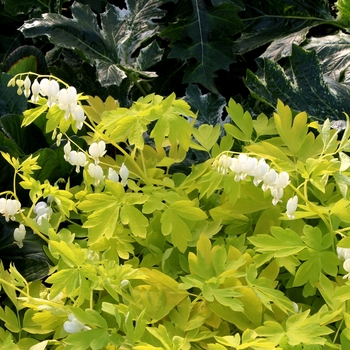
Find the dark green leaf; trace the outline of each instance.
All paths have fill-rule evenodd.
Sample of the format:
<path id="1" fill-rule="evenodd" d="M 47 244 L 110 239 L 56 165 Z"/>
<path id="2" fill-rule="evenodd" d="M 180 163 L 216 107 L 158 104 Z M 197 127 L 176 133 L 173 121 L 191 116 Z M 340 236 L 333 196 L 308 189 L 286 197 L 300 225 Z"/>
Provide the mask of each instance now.
<path id="1" fill-rule="evenodd" d="M 140 54 L 137 58 L 137 65 L 140 70 L 145 71 L 161 60 L 163 54 L 163 50 L 159 47 L 156 41 L 152 41 L 152 43 L 140 50 Z"/>
<path id="2" fill-rule="evenodd" d="M 40 129 L 33 123 L 26 127 L 21 127 L 23 116 L 15 114 L 8 114 L 0 118 L 0 125 L 3 129 L 6 134 L 12 141 L 16 143 L 17 147 L 25 154 L 29 154 L 34 152 L 41 148 L 48 146 L 45 137 Z"/>
<path id="3" fill-rule="evenodd" d="M 17 93 L 17 87 L 7 87 L 8 83 L 12 77 L 12 76 L 2 72 L 0 84 L 0 116 L 7 114 L 21 114 L 27 107 L 27 98 L 23 94 L 19 96 Z"/>
<path id="4" fill-rule="evenodd" d="M 350 62 L 350 40 L 349 35 L 339 32 L 338 34 L 319 37 L 311 37 L 303 48 L 307 50 L 315 50 L 322 66 L 323 72 L 326 76 L 335 81 L 349 83 L 350 79 L 350 74 L 349 70 Z"/>
<path id="5" fill-rule="evenodd" d="M 138 77 L 142 68 L 137 66 L 138 62 L 133 55 L 141 46 L 144 41 L 150 39 L 158 30 L 158 25 L 152 21 L 158 19 L 163 15 L 163 11 L 158 8 L 164 2 L 161 0 L 143 1 L 128 0 L 126 9 L 122 10 L 115 6 L 107 4 L 105 12 L 100 15 L 101 23 L 101 29 L 96 17 L 89 6 L 75 2 L 71 7 L 72 19 L 53 13 L 45 14 L 40 18 L 27 21 L 20 29 L 26 37 L 32 38 L 43 35 L 47 36 L 52 43 L 62 47 L 81 51 L 96 66 L 99 79 L 102 86 L 119 85 L 126 76 L 125 71 L 134 71 Z"/>
<path id="6" fill-rule="evenodd" d="M 186 69 L 184 83 L 199 83 L 212 92 L 217 93 L 217 89 L 214 82 L 214 78 L 219 69 L 228 70 L 230 64 L 234 62 L 234 57 L 231 49 L 232 41 L 232 37 L 244 28 L 244 26 L 238 15 L 240 8 L 231 3 L 224 3 L 219 6 L 213 7 L 206 6 L 204 0 L 194 1 L 192 1 L 193 11 L 192 16 L 169 25 L 161 34 L 164 37 L 172 40 L 171 51 L 168 58 L 177 58 L 183 60 L 194 59 L 192 64 Z"/>
<path id="7" fill-rule="evenodd" d="M 19 248 L 14 242 L 13 232 L 19 226 L 18 223 L 12 222 L 6 222 L 4 218 L 0 218 L 0 258 L 3 262 L 6 269 L 11 262 L 14 263 L 19 272 L 29 281 L 40 279 L 48 275 L 49 269 L 49 260 L 43 250 L 45 243 L 42 239 L 27 228 L 26 236 L 23 242 L 23 247 Z"/>
<path id="8" fill-rule="evenodd" d="M 192 110 L 199 113 L 198 114 L 195 125 L 199 127 L 202 123 L 216 126 L 215 125 L 223 123 L 222 115 L 226 102 L 225 98 L 219 94 L 215 95 L 211 93 L 202 94 L 201 90 L 195 84 L 190 84 L 186 90 L 186 94 L 184 100 L 190 105 Z"/>
<path id="9" fill-rule="evenodd" d="M 11 15 L 15 16 L 19 14 L 27 14 L 27 13 L 34 8 L 39 8 L 43 10 L 44 11 L 49 11 L 49 5 L 51 1 L 49 0 L 30 0 L 32 1 L 24 0 L 4 0 L 1 2 L 3 2 L 5 6 L 5 10 L 11 14 Z M 54 1 L 58 3 L 62 2 L 59 0 Z"/>
<path id="10" fill-rule="evenodd" d="M 276 105 L 278 99 L 296 111 L 305 111 L 309 114 L 311 118 L 322 121 L 327 119 L 334 120 L 344 119 L 343 112 L 350 112 L 349 92 L 346 87 L 330 79 L 324 79 L 321 66 L 314 51 L 308 52 L 293 44 L 292 53 L 290 59 L 291 71 L 287 73 L 276 63 L 268 59 L 264 59 L 264 68 L 261 79 L 250 71 L 247 72 L 247 77 L 245 80 L 245 84 L 256 98 L 272 106 Z"/>
<path id="11" fill-rule="evenodd" d="M 242 15 L 244 23 L 246 27 L 241 36 L 235 43 L 233 48 L 234 52 L 241 54 L 248 52 L 278 39 L 282 39 L 287 36 L 297 33 L 308 27 L 312 27 L 329 21 L 334 20 L 330 13 L 328 3 L 323 0 L 267 0 L 269 1 L 259 0 L 247 5 L 246 10 Z"/>
<path id="12" fill-rule="evenodd" d="M 299 45 L 305 41 L 310 27 L 307 27 L 297 32 L 293 32 L 293 33 L 283 37 L 279 39 L 274 40 L 267 49 L 260 57 L 269 59 L 277 62 L 281 58 L 286 57 L 291 55 L 292 49 L 292 44 Z"/>
<path id="13" fill-rule="evenodd" d="M 45 57 L 41 51 L 34 46 L 25 45 L 20 47 L 11 53 L 6 59 L 3 66 L 3 70 L 7 72 L 8 74 L 15 75 L 19 73 L 24 73 L 31 72 L 45 74 L 47 73 L 47 68 L 46 64 Z"/>

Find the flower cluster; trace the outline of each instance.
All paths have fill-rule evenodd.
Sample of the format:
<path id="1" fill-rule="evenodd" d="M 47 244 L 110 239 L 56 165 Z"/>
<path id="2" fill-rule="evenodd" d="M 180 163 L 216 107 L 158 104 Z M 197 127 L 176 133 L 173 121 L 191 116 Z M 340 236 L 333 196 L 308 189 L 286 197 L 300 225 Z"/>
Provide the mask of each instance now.
<path id="1" fill-rule="evenodd" d="M 105 179 L 104 171 L 100 165 L 100 158 L 104 156 L 106 152 L 106 145 L 104 141 L 95 142 L 90 145 L 88 151 L 88 155 L 93 161 L 93 163 L 89 163 L 86 155 L 84 152 L 72 150 L 69 140 L 64 147 L 64 159 L 72 165 L 76 167 L 76 172 L 79 173 L 80 171 L 80 167 L 83 167 L 89 164 L 87 170 L 88 174 L 94 179 L 94 185 L 96 186 Z M 123 162 L 120 169 L 119 174 L 113 169 L 109 167 L 107 178 L 117 183 L 118 183 L 120 178 L 121 184 L 125 187 L 128 183 L 129 171 Z"/>
<path id="2" fill-rule="evenodd" d="M 0 198 L 0 212 L 5 218 L 7 222 L 11 219 L 13 222 L 15 219 L 15 215 L 21 212 L 21 204 L 18 200 L 12 199 Z"/>
<path id="3" fill-rule="evenodd" d="M 264 158 L 259 159 L 252 157 L 250 157 L 246 154 L 242 153 L 235 157 L 230 157 L 225 154 L 221 155 L 214 163 L 213 166 L 216 167 L 219 172 L 225 175 L 230 171 L 235 173 L 235 181 L 245 180 L 249 176 L 253 178 L 254 185 L 257 186 L 262 182 L 262 190 L 265 191 L 269 189 L 271 194 L 273 197 L 272 203 L 275 205 L 280 202 L 284 192 L 284 188 L 287 187 L 290 182 L 288 173 L 284 171 L 279 173 L 277 172 L 267 164 Z M 297 207 L 298 197 L 296 195 L 287 202 L 287 214 L 290 219 L 292 219 L 296 216 L 294 214 Z"/>
<path id="4" fill-rule="evenodd" d="M 18 87 L 17 92 L 19 95 L 23 93 L 28 99 L 30 96 L 30 101 L 36 104 L 41 96 L 47 98 L 47 104 L 50 109 L 56 103 L 60 109 L 65 112 L 64 119 L 69 120 L 71 116 L 76 124 L 77 129 L 81 129 L 86 118 L 83 108 L 78 102 L 78 95 L 76 89 L 72 86 L 60 89 L 58 82 L 53 79 L 42 78 L 40 82 L 36 78 L 32 84 L 30 79 L 27 75 L 24 80 L 20 79 L 11 79 L 8 85 L 16 86 Z"/>

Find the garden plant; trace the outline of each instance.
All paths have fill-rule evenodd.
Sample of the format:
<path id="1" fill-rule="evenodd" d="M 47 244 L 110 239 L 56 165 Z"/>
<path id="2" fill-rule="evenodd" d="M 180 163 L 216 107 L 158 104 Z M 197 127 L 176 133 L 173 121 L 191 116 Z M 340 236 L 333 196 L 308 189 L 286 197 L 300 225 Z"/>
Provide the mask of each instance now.
<path id="1" fill-rule="evenodd" d="M 310 350 L 350 348 L 350 141 L 349 106 L 350 1 L 260 1 L 226 0 L 198 1 L 134 0 L 115 3 L 104 1 L 2 1 L 2 13 L 17 30 L 3 53 L 0 110 L 0 214 L 0 349 L 40 350 L 131 349 L 141 350 L 232 349 L 271 349 Z"/>

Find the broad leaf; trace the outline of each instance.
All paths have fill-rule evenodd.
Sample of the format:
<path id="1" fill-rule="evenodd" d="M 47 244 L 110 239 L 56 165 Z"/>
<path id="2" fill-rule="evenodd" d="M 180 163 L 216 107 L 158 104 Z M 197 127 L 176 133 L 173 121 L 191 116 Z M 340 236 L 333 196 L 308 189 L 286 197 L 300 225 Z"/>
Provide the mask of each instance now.
<path id="1" fill-rule="evenodd" d="M 1 97 L 0 102 L 0 116 L 7 114 L 21 114 L 27 107 L 27 98 L 23 94 L 19 96 L 17 93 L 17 87 L 7 87 L 8 83 L 12 77 L 12 76 L 8 74 L 3 73 L 0 77 L 0 93 Z"/>
<path id="2" fill-rule="evenodd" d="M 323 74 L 321 66 L 314 51 L 308 52 L 297 46 L 293 45 L 291 58 L 290 56 L 291 71 L 284 71 L 278 64 L 267 59 L 264 59 L 264 64 L 263 77 L 260 78 L 248 70 L 245 84 L 256 98 L 274 107 L 279 99 L 285 104 L 289 105 L 294 111 L 305 111 L 309 114 L 311 118 L 322 121 L 327 119 L 334 120 L 344 119 L 343 112 L 350 113 L 349 93 L 347 88 L 333 80 L 329 79 L 325 80 Z"/>
<path id="3" fill-rule="evenodd" d="M 218 69 L 229 70 L 229 65 L 234 62 L 234 57 L 231 49 L 232 41 L 232 37 L 243 29 L 244 25 L 238 15 L 240 8 L 232 3 L 223 3 L 218 6 L 210 7 L 206 5 L 204 0 L 192 0 L 193 12 L 191 16 L 177 21 L 169 25 L 160 35 L 171 40 L 171 51 L 168 57 L 184 60 L 188 60 L 193 59 L 185 72 L 184 83 L 199 83 L 213 93 L 217 93 L 217 89 L 214 82 L 214 78 Z"/>
<path id="4" fill-rule="evenodd" d="M 303 48 L 307 50 L 315 50 L 322 67 L 323 73 L 328 77 L 335 81 L 348 84 L 350 80 L 350 73 L 349 69 L 350 63 L 350 36 L 340 32 L 338 34 L 320 37 L 311 37 Z"/>
<path id="5" fill-rule="evenodd" d="M 321 0 L 270 0 L 268 1 L 254 1 L 250 6 L 246 6 L 245 11 L 242 15 L 246 28 L 242 31 L 242 35 L 235 43 L 233 47 L 234 52 L 241 54 L 245 53 L 267 44 L 276 40 L 275 45 L 270 49 L 269 58 L 272 52 L 277 51 L 272 55 L 281 55 L 283 52 L 283 47 L 288 44 L 293 37 L 298 41 L 303 37 L 303 30 L 323 23 L 329 21 L 334 20 L 329 11 L 328 2 Z M 281 53 L 279 48 L 282 49 Z"/>
<path id="6" fill-rule="evenodd" d="M 115 6 L 107 4 L 106 11 L 101 14 L 101 29 L 98 23 L 97 18 L 89 6 L 76 2 L 70 7 L 72 14 L 72 19 L 53 13 L 46 13 L 40 18 L 26 21 L 20 29 L 26 37 L 34 38 L 45 34 L 53 44 L 66 48 L 79 50 L 95 64 L 101 86 L 120 85 L 123 79 L 130 73 L 146 76 L 150 76 L 148 72 L 142 72 L 143 67 L 145 69 L 160 59 L 160 49 L 153 45 L 143 50 L 140 59 L 133 58 L 135 51 L 140 48 L 144 41 L 156 34 L 158 30 L 158 25 L 152 21 L 158 19 L 163 15 L 163 11 L 158 8 L 164 2 L 161 0 L 143 1 L 128 0 L 126 9 L 122 10 Z M 146 61 L 144 56 L 148 56 Z"/>
<path id="7" fill-rule="evenodd" d="M 216 126 L 218 124 L 222 124 L 223 120 L 222 116 L 223 114 L 223 110 L 226 104 L 225 98 L 219 94 L 215 95 L 210 93 L 202 94 L 201 90 L 197 86 L 193 84 L 189 84 L 186 90 L 186 94 L 184 100 L 190 105 L 192 110 L 198 112 L 197 118 L 194 126 L 199 126 L 202 124 L 207 124 Z"/>
<path id="8" fill-rule="evenodd" d="M 43 250 L 44 241 L 27 228 L 26 229 L 27 232 L 21 249 L 15 244 L 13 235 L 14 231 L 18 226 L 18 223 L 11 222 L 7 223 L 2 217 L 0 220 L 0 229 L 1 233 L 0 240 L 0 258 L 7 269 L 11 263 L 13 263 L 19 272 L 29 281 L 38 280 L 48 275 L 49 271 L 49 260 Z"/>

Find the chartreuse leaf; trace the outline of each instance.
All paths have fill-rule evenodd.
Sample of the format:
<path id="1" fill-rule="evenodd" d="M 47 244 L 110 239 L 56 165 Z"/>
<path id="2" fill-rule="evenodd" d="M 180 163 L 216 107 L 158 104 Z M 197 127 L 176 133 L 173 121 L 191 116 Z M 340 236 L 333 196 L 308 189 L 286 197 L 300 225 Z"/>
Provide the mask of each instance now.
<path id="1" fill-rule="evenodd" d="M 257 139 L 261 136 L 268 135 L 273 135 L 278 133 L 276 129 L 276 126 L 273 118 L 268 118 L 265 114 L 261 113 L 262 114 L 259 114 L 257 118 L 252 121 L 254 130 L 255 130 Z"/>
<path id="2" fill-rule="evenodd" d="M 248 142 L 252 139 L 253 125 L 253 121 L 251 116 L 248 111 L 244 112 L 242 106 L 234 101 L 232 98 L 229 102 L 226 108 L 227 112 L 235 125 L 229 124 L 224 124 L 225 131 L 230 135 L 237 139 L 243 141 Z"/>
<path id="3" fill-rule="evenodd" d="M 297 156 L 300 150 L 302 153 L 301 147 L 305 141 L 308 130 L 307 120 L 307 116 L 305 112 L 298 113 L 293 119 L 292 116 L 292 111 L 288 106 L 284 106 L 282 102 L 278 99 L 277 108 L 277 113 L 274 113 L 274 118 L 275 124 L 279 134 L 286 145 L 292 153 L 293 156 Z"/>
<path id="4" fill-rule="evenodd" d="M 247 239 L 255 246 L 257 251 L 262 253 L 269 252 L 274 252 L 274 257 L 286 257 L 293 254 L 296 254 L 305 249 L 306 247 L 304 243 L 298 234 L 294 231 L 288 228 L 284 229 L 280 227 L 270 227 L 271 235 L 267 234 L 260 234 Z"/>
<path id="5" fill-rule="evenodd" d="M 46 104 L 47 100 L 42 98 L 38 102 L 40 105 L 37 107 L 31 109 L 27 109 L 27 110 L 23 112 L 24 118 L 22 122 L 22 126 L 27 126 L 29 125 L 42 115 L 48 109 L 48 105 Z"/>
<path id="6" fill-rule="evenodd" d="M 153 137 L 157 147 L 165 147 L 164 141 L 168 139 L 171 145 L 178 143 L 186 152 L 190 145 L 193 128 L 186 117 L 196 118 L 196 115 L 190 110 L 190 106 L 183 100 L 175 100 L 175 94 L 172 94 L 163 101 L 160 106 L 157 117 L 157 121 L 149 136 Z"/>
<path id="7" fill-rule="evenodd" d="M 108 238 L 112 237 L 116 232 L 119 223 L 128 224 L 132 233 L 137 236 L 145 236 L 145 229 L 148 225 L 148 219 L 142 214 L 140 210 L 132 206 L 135 204 L 142 204 L 147 201 L 148 196 L 138 193 L 125 193 L 122 185 L 106 179 L 106 189 L 104 193 L 98 193 L 88 194 L 82 202 L 78 206 L 79 209 L 89 213 L 92 212 L 82 227 L 89 229 L 89 244 L 95 243 L 104 236 Z"/>
<path id="8" fill-rule="evenodd" d="M 295 286 L 300 286 L 309 282 L 312 286 L 319 281 L 320 275 L 322 271 L 332 276 L 336 276 L 338 271 L 338 264 L 339 262 L 336 254 L 328 249 L 332 246 L 332 235 L 330 232 L 323 234 L 319 227 L 314 227 L 307 225 L 305 225 L 303 230 L 304 236 L 301 237 L 308 248 L 300 252 L 297 256 L 299 260 L 305 261 L 297 270 L 293 284 Z"/>
<path id="9" fill-rule="evenodd" d="M 154 269 L 140 268 L 139 271 L 145 275 L 144 284 L 140 283 L 135 287 L 133 289 L 133 300 L 131 306 L 137 314 L 145 309 L 145 316 L 155 321 L 157 321 L 163 318 L 184 299 L 188 295 L 187 291 L 179 289 L 179 284 L 174 279 L 163 273 Z"/>
<path id="10" fill-rule="evenodd" d="M 162 233 L 166 236 L 170 235 L 170 240 L 173 245 L 178 248 L 181 252 L 185 251 L 187 247 L 187 243 L 192 240 L 192 234 L 190 228 L 192 224 L 198 221 L 205 220 L 207 216 L 200 208 L 196 207 L 194 202 L 189 200 L 183 200 L 179 199 L 179 200 L 172 202 L 163 212 L 160 220 Z"/>
<path id="11" fill-rule="evenodd" d="M 194 129 L 193 131 L 193 135 L 195 138 L 205 150 L 209 152 L 214 145 L 217 141 L 219 137 L 221 132 L 221 128 L 219 124 L 218 123 L 215 127 L 211 125 L 206 124 L 202 124 L 198 129 Z"/>
<path id="12" fill-rule="evenodd" d="M 14 311 L 7 306 L 5 306 L 4 309 L 0 307 L 0 318 L 5 324 L 6 328 L 12 332 L 16 333 L 20 332 L 20 327 L 18 319 Z"/>
<path id="13" fill-rule="evenodd" d="M 93 329 L 78 333 L 68 335 L 64 341 L 69 346 L 65 346 L 67 350 L 79 350 L 88 349 L 97 350 L 106 347 L 110 341 L 109 334 L 107 329 L 103 329 L 97 328 L 98 329 Z"/>

